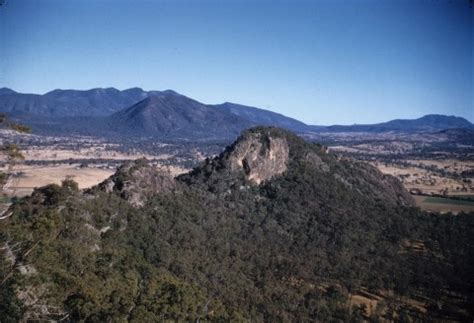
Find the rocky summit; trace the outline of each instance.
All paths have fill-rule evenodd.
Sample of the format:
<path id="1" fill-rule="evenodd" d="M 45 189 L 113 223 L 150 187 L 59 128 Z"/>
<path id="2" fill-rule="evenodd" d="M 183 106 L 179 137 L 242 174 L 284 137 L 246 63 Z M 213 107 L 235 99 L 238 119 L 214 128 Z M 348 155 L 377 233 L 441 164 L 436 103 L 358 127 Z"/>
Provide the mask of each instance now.
<path id="1" fill-rule="evenodd" d="M 282 174 L 287 168 L 289 156 L 289 150 L 288 143 L 284 138 L 271 136 L 263 132 L 247 132 L 235 143 L 226 159 L 226 166 L 233 171 L 244 171 L 247 179 L 258 184 L 262 182 L 270 179 L 275 176 Z"/>
<path id="2" fill-rule="evenodd" d="M 271 179 L 276 179 L 281 175 L 305 172 L 314 173 L 313 181 L 322 176 L 327 184 L 319 183 L 319 187 L 327 192 L 342 189 L 350 190 L 352 194 L 358 194 L 394 205 L 414 205 L 412 197 L 403 187 L 400 182 L 391 176 L 385 175 L 370 165 L 348 159 L 341 159 L 336 155 L 327 153 L 327 149 L 321 145 L 309 143 L 289 131 L 273 127 L 256 127 L 243 132 L 241 136 L 219 156 L 207 160 L 189 174 L 181 176 L 182 180 L 194 182 L 199 178 L 205 183 L 213 183 L 209 189 L 214 190 L 221 186 L 220 182 L 228 180 L 229 187 L 236 187 L 238 182 L 243 185 L 250 183 L 271 185 Z M 324 194 L 313 198 L 322 198 Z"/>

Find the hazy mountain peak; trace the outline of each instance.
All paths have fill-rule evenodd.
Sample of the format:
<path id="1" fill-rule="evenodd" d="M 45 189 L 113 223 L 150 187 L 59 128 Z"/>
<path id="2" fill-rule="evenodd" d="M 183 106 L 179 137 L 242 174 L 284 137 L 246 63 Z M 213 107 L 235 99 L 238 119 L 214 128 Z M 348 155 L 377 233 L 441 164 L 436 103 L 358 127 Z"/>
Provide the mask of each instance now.
<path id="1" fill-rule="evenodd" d="M 144 93 L 147 92 L 142 89 L 143 88 L 137 87 L 131 87 L 133 88 L 129 88 L 122 91 L 124 93 Z"/>
<path id="2" fill-rule="evenodd" d="M 429 114 L 427 114 L 417 120 L 433 121 L 437 122 L 446 121 L 454 121 L 468 124 L 472 124 L 468 120 L 462 117 L 457 116 L 453 115 L 430 114 Z"/>
<path id="3" fill-rule="evenodd" d="M 223 111 L 211 106 L 206 105 L 184 96 L 179 95 L 175 92 L 155 92 L 149 91 L 147 97 L 130 107 L 115 113 L 108 118 L 109 124 L 113 124 L 113 129 L 121 129 L 121 132 L 133 135 L 153 136 L 174 134 L 174 136 L 198 136 L 227 138 L 234 135 L 253 124 L 249 121 L 226 111 Z"/>
<path id="4" fill-rule="evenodd" d="M 18 92 L 15 92 L 15 91 L 11 89 L 6 87 L 2 87 L 1 89 L 0 87 L 0 95 L 7 94 L 15 94 Z"/>
<path id="5" fill-rule="evenodd" d="M 165 94 L 178 95 L 182 95 L 180 94 L 175 91 L 170 89 L 167 89 L 161 92 Z"/>
<path id="6" fill-rule="evenodd" d="M 429 132 L 453 128 L 472 128 L 474 125 L 463 117 L 451 116 L 436 114 L 429 114 L 416 119 L 397 119 L 386 122 L 375 124 L 366 124 L 347 126 L 338 125 L 326 127 L 321 129 L 322 131 L 343 132 L 387 132 L 391 131 L 400 132 Z"/>
<path id="7" fill-rule="evenodd" d="M 57 89 L 52 90 L 43 94 L 43 95 L 47 96 L 48 95 L 59 93 L 63 91 L 68 91 L 66 90 L 65 90 L 57 88 Z"/>
<path id="8" fill-rule="evenodd" d="M 385 123 L 386 126 L 395 125 L 405 127 L 410 127 L 423 129 L 424 128 L 441 129 L 463 127 L 470 127 L 473 125 L 469 121 L 464 118 L 456 116 L 450 115 L 451 116 L 436 114 L 429 114 L 416 119 L 410 120 L 402 119 L 398 119 L 390 121 Z"/>
<path id="9" fill-rule="evenodd" d="M 134 105 L 131 107 L 136 107 L 143 108 L 152 107 L 164 102 L 170 97 L 165 94 L 161 93 L 152 93 L 147 96 L 142 100 L 138 102 Z"/>
<path id="10" fill-rule="evenodd" d="M 115 92 L 121 92 L 121 91 L 114 87 L 109 87 L 105 88 L 100 88 L 103 89 L 104 91 Z"/>

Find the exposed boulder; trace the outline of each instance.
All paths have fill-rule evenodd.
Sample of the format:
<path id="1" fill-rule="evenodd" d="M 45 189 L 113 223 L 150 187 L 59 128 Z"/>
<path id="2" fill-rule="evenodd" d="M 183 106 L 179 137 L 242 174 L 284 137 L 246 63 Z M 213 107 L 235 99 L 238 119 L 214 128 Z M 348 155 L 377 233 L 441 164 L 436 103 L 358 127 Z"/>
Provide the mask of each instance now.
<path id="1" fill-rule="evenodd" d="M 159 193 L 168 193 L 176 190 L 177 184 L 173 176 L 165 170 L 152 166 L 144 158 L 133 162 L 127 163 L 118 168 L 117 172 L 98 186 L 99 189 L 108 192 L 115 192 L 119 194 L 126 200 L 134 206 L 137 207 L 143 206 L 146 200 L 153 195 Z"/>

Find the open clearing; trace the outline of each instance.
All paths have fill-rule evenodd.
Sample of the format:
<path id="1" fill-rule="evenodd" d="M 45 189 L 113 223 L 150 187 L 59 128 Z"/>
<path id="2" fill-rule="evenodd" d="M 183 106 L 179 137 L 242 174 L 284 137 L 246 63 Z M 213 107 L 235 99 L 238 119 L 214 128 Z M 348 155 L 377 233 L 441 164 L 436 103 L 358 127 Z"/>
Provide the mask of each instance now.
<path id="1" fill-rule="evenodd" d="M 81 189 L 90 187 L 96 185 L 110 176 L 114 173 L 114 170 L 93 168 L 80 168 L 76 165 L 41 166 L 28 166 L 23 165 L 15 167 L 14 172 L 16 174 L 12 179 L 12 183 L 6 190 L 6 194 L 9 196 L 24 196 L 30 194 L 34 188 L 43 186 L 51 183 L 60 184 L 63 179 L 70 178 L 77 182 Z"/>
<path id="2" fill-rule="evenodd" d="M 115 172 L 115 168 L 97 167 L 82 167 L 78 164 L 59 164 L 46 166 L 38 165 L 18 165 L 14 167 L 12 176 L 8 184 L 4 190 L 8 198 L 13 196 L 22 197 L 30 194 L 35 188 L 50 184 L 60 184 L 64 179 L 68 178 L 72 179 L 78 183 L 80 189 L 89 188 L 105 180 Z M 171 175 L 176 176 L 190 170 L 175 166 L 162 166 L 161 168 L 169 172 Z"/>
<path id="3" fill-rule="evenodd" d="M 126 153 L 119 152 L 112 150 L 107 150 L 108 146 L 104 144 L 93 146 L 95 147 L 79 148 L 74 150 L 57 147 L 37 148 L 30 148 L 23 151 L 23 155 L 25 156 L 25 160 L 36 160 L 51 161 L 73 159 L 95 159 L 130 160 L 134 160 L 139 158 L 156 159 L 164 160 L 173 157 L 168 154 L 152 155 L 148 154 Z"/>
<path id="4" fill-rule="evenodd" d="M 417 189 L 426 194 L 443 194 L 444 192 L 450 195 L 459 195 L 469 193 L 474 194 L 474 188 L 473 183 L 474 179 L 470 176 L 462 177 L 458 176 L 457 178 L 447 175 L 443 176 L 439 173 L 435 172 L 415 166 L 404 166 L 392 164 L 378 163 L 371 163 L 383 173 L 397 177 L 404 185 L 408 190 L 413 189 Z M 459 162 L 459 166 L 452 166 L 454 167 L 458 167 L 463 170 L 470 169 L 472 162 L 467 162 L 463 163 Z"/>
<path id="5" fill-rule="evenodd" d="M 175 164 L 180 162 L 182 158 L 175 158 L 176 152 L 173 147 L 165 143 L 154 142 L 144 148 L 153 148 L 151 152 L 139 148 L 124 146 L 118 143 L 106 142 L 102 139 L 82 137 L 69 138 L 63 137 L 54 137 L 25 134 L 17 134 L 10 131 L 0 131 L 0 141 L 13 142 L 19 146 L 24 160 L 16 163 L 12 169 L 8 169 L 8 162 L 5 155 L 0 154 L 0 171 L 11 174 L 3 189 L 7 197 L 22 197 L 30 194 L 35 188 L 54 183 L 59 185 L 65 178 L 70 178 L 77 182 L 81 189 L 89 188 L 101 182 L 113 174 L 118 166 L 128 161 L 144 158 L 148 159 L 155 166 L 164 168 L 174 176 L 190 170 Z M 197 154 L 198 152 L 191 151 L 191 153 Z"/>

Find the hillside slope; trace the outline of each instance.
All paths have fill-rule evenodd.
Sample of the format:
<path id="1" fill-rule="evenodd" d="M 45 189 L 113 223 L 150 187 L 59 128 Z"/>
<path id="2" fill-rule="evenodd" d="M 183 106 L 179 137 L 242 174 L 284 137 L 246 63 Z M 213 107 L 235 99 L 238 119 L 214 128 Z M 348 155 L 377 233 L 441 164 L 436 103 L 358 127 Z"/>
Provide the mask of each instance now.
<path id="1" fill-rule="evenodd" d="M 206 137 L 234 138 L 243 130 L 253 125 L 273 125 L 300 132 L 305 130 L 306 124 L 270 111 L 229 103 L 218 105 L 207 105 L 170 90 L 162 91 L 145 91 L 140 88 L 132 88 L 121 91 L 114 88 L 99 88 L 88 90 L 54 90 L 43 95 L 18 93 L 8 88 L 1 88 L 0 93 L 0 112 L 8 113 L 16 121 L 27 124 L 32 128 L 34 133 L 53 135 L 83 135 L 121 137 L 126 136 L 176 137 L 191 140 L 196 134 L 199 138 Z"/>
<path id="2" fill-rule="evenodd" d="M 118 112 L 107 118 L 105 122 L 111 131 L 115 130 L 121 134 L 139 136 L 139 135 L 150 136 L 169 135 L 186 137 L 199 136 L 222 138 L 231 136 L 235 136 L 243 129 L 250 127 L 253 123 L 231 113 L 208 106 L 181 95 L 166 93 L 168 94 L 153 95 L 126 109 Z"/>
<path id="3" fill-rule="evenodd" d="M 191 172 L 175 179 L 141 160 L 122 167 L 106 182 L 86 192 L 80 192 L 71 180 L 37 189 L 31 196 L 16 202 L 12 208 L 12 217 L 0 222 L 3 259 L 0 264 L 0 318 L 13 321 L 28 318 L 99 322 L 120 320 L 137 322 L 170 320 L 251 321 L 264 322 L 315 321 L 445 320 L 466 321 L 472 318 L 474 254 L 474 216 L 461 214 L 455 217 L 424 214 L 411 206 L 411 199 L 399 182 L 378 172 L 374 167 L 337 158 L 318 145 L 308 143 L 286 131 L 274 128 L 255 128 L 245 132 L 219 156 L 208 160 Z M 368 297 L 377 304 L 372 308 L 361 306 L 357 301 Z"/>
<path id="4" fill-rule="evenodd" d="M 264 126 L 275 126 L 296 132 L 303 132 L 311 130 L 306 124 L 302 122 L 277 113 L 262 109 L 228 102 L 221 104 L 215 106 L 219 108 L 230 112 L 236 115 L 244 118 L 253 122 L 254 124 Z"/>

